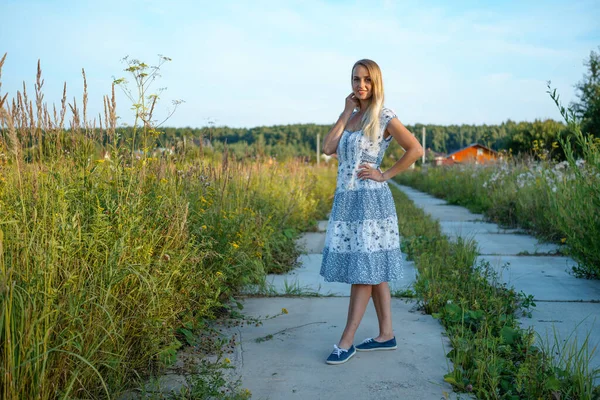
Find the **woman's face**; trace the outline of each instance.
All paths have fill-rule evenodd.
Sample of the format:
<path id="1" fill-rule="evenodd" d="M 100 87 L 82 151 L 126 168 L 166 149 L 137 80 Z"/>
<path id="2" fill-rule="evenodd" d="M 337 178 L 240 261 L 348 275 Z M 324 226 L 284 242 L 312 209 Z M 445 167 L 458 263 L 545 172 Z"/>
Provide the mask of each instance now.
<path id="1" fill-rule="evenodd" d="M 369 99 L 372 95 L 372 84 L 370 76 L 367 68 L 362 65 L 358 65 L 353 69 L 352 80 L 352 85 L 353 91 L 356 97 L 360 100 L 365 100 Z"/>

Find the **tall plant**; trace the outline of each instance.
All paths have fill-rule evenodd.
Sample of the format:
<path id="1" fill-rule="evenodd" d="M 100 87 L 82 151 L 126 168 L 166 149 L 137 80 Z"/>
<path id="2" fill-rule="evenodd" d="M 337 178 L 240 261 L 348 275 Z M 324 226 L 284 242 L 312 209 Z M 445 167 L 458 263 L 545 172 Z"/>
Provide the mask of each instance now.
<path id="1" fill-rule="evenodd" d="M 559 96 L 548 81 L 548 93 L 558 108 L 567 125 L 570 133 L 569 137 L 560 137 L 559 142 L 563 149 L 567 161 L 577 177 L 570 187 L 570 196 L 555 197 L 551 199 L 550 205 L 554 208 L 554 214 L 558 216 L 556 222 L 562 226 L 571 226 L 574 218 L 579 220 L 580 229 L 571 229 L 566 232 L 567 238 L 579 256 L 580 265 L 573 270 L 579 275 L 597 279 L 600 278 L 600 266 L 596 265 L 597 256 L 600 252 L 600 244 L 597 239 L 600 235 L 600 181 L 600 138 L 596 137 L 589 133 L 582 132 L 582 121 L 572 107 L 566 107 L 561 104 Z M 582 158 L 578 158 L 575 146 L 579 149 Z M 585 201 L 572 201 L 571 199 L 585 199 Z"/>
<path id="2" fill-rule="evenodd" d="M 128 86 L 129 82 L 125 77 L 114 79 L 114 83 L 120 87 L 132 104 L 132 108 L 135 113 L 133 128 L 133 132 L 130 145 L 131 154 L 132 158 L 139 147 L 143 150 L 143 154 L 147 154 L 150 149 L 148 139 L 151 138 L 156 140 L 160 133 L 156 130 L 169 119 L 175 112 L 178 106 L 185 101 L 180 99 L 171 101 L 173 108 L 167 111 L 167 116 L 161 121 L 155 120 L 155 111 L 157 103 L 161 95 L 166 89 L 164 86 L 152 91 L 155 82 L 160 76 L 160 69 L 167 62 L 171 61 L 171 58 L 159 54 L 159 60 L 157 65 L 151 66 L 142 61 L 125 56 L 122 60 L 128 67 L 123 70 L 129 73 L 135 83 L 133 89 Z M 141 143 L 137 143 L 138 135 L 141 130 Z"/>
<path id="3" fill-rule="evenodd" d="M 571 103 L 571 107 L 577 116 L 581 118 L 583 131 L 600 137 L 600 52 L 591 51 L 589 58 L 583 63 L 588 69 L 588 73 L 584 75 L 583 79 L 575 85 L 579 101 Z"/>

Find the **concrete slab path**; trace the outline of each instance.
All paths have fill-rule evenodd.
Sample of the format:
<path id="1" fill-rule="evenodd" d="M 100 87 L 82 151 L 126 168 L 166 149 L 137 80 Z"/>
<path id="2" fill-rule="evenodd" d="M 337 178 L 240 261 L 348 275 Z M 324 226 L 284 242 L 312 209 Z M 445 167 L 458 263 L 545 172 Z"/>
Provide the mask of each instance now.
<path id="1" fill-rule="evenodd" d="M 450 237 L 460 236 L 473 238 L 478 242 L 480 255 L 478 261 L 487 261 L 499 274 L 503 282 L 528 295 L 533 295 L 536 303 L 532 313 L 532 318 L 521 318 L 520 322 L 523 327 L 532 326 L 543 339 L 549 338 L 553 340 L 555 331 L 561 344 L 569 337 L 581 344 L 589 333 L 590 350 L 600 343 L 600 282 L 577 278 L 570 274 L 571 266 L 577 265 L 573 259 L 556 255 L 559 246 L 547 243 L 541 243 L 534 237 L 521 233 L 517 230 L 506 230 L 493 223 L 483 222 L 483 215 L 471 213 L 465 208 L 447 204 L 445 201 L 409 187 L 391 182 L 427 213 L 439 220 L 443 232 Z M 590 363 L 590 368 L 600 368 L 600 345 Z"/>
<path id="2" fill-rule="evenodd" d="M 284 307 L 289 313 L 265 320 L 261 326 L 247 325 L 239 328 L 241 357 L 237 367 L 242 379 L 242 387 L 250 389 L 253 399 L 395 399 L 428 400 L 470 398 L 465 395 L 454 394 L 450 385 L 442 377 L 451 370 L 445 354 L 450 351 L 449 342 L 437 320 L 416 310 L 416 302 L 410 299 L 392 298 L 393 323 L 398 345 L 395 351 L 357 353 L 348 363 L 334 366 L 325 364 L 325 360 L 339 340 L 345 325 L 349 303 L 350 285 L 326 282 L 319 274 L 327 221 L 319 221 L 319 232 L 305 233 L 298 243 L 307 253 L 300 256 L 300 267 L 284 275 L 269 275 L 270 294 L 304 294 L 310 297 L 249 297 L 244 300 L 244 314 L 250 317 L 263 318 L 279 314 Z M 355 343 L 378 334 L 377 317 L 371 301 L 357 333 Z M 413 262 L 404 261 L 404 279 L 390 284 L 392 291 L 408 289 L 415 280 L 416 274 Z"/>
<path id="3" fill-rule="evenodd" d="M 450 350 L 442 328 L 438 321 L 413 309 L 413 304 L 399 299 L 393 299 L 392 306 L 395 333 L 398 341 L 398 349 L 394 351 L 358 352 L 348 363 L 333 366 L 325 364 L 325 360 L 337 342 L 345 325 L 348 306 L 348 297 L 301 298 L 293 297 L 281 298 L 250 298 L 245 300 L 244 314 L 256 316 L 275 315 L 285 308 L 290 313 L 266 320 L 260 327 L 251 326 L 240 328 L 242 353 L 242 387 L 247 388 L 252 392 L 252 399 L 410 399 L 443 399 L 443 391 L 453 394 L 448 398 L 455 398 L 451 388 L 442 378 L 448 371 L 445 353 Z M 357 332 L 357 341 L 377 335 L 377 319 L 374 309 L 370 305 Z"/>
<path id="4" fill-rule="evenodd" d="M 447 394 L 452 398 L 468 398 L 464 394 L 456 395 L 442 377 L 451 369 L 445 355 L 451 349 L 438 321 L 417 311 L 414 301 L 394 298 L 392 302 L 394 327 L 399 345 L 397 351 L 360 353 L 347 363 L 339 366 L 328 366 L 324 361 L 339 338 L 345 324 L 350 285 L 325 282 L 319 274 L 327 221 L 319 221 L 319 231 L 303 234 L 298 244 L 305 249 L 298 268 L 285 275 L 268 275 L 271 297 L 249 297 L 244 300 L 244 314 L 257 318 L 278 314 L 284 307 L 289 313 L 265 320 L 262 326 L 245 326 L 239 329 L 241 348 L 239 371 L 242 378 L 242 386 L 251 390 L 255 399 L 440 399 Z M 544 338 L 552 339 L 555 331 L 561 344 L 571 334 L 570 341 L 575 336 L 580 344 L 589 333 L 591 348 L 600 342 L 600 282 L 575 278 L 568 272 L 575 263 L 570 257 L 556 256 L 559 246 L 541 242 L 517 229 L 504 229 L 495 224 L 483 221 L 483 215 L 470 213 L 466 208 L 451 205 L 430 195 L 391 182 L 407 194 L 411 200 L 439 221 L 443 232 L 450 237 L 470 237 L 478 242 L 480 255 L 478 261 L 487 261 L 500 275 L 502 281 L 529 295 L 533 295 L 536 302 L 532 318 L 521 318 L 522 327 L 531 326 Z M 377 334 L 377 318 L 371 302 L 356 336 L 356 342 Z M 394 292 L 408 289 L 417 277 L 414 263 L 404 260 L 404 279 L 389 284 Z M 600 368 L 600 357 L 597 353 L 590 363 L 590 368 Z M 273 295 L 302 294 L 311 297 L 273 297 Z"/>

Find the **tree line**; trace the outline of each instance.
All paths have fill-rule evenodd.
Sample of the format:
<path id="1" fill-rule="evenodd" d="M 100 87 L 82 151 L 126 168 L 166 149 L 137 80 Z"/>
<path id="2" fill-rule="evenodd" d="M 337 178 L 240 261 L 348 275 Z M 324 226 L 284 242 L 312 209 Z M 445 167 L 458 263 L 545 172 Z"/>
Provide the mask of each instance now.
<path id="1" fill-rule="evenodd" d="M 175 128 L 171 127 L 163 128 L 156 138 L 156 146 L 177 149 L 184 145 L 200 147 L 204 146 L 206 151 L 222 152 L 227 145 L 228 150 L 240 157 L 258 155 L 278 158 L 303 157 L 315 160 L 317 145 L 317 135 L 322 141 L 332 125 L 302 124 L 291 124 L 289 125 L 263 126 L 248 129 L 223 126 L 217 127 L 212 126 L 199 128 Z M 474 143 L 479 143 L 498 151 L 505 150 L 515 154 L 532 151 L 532 142 L 537 141 L 538 146 L 546 148 L 550 151 L 554 150 L 553 145 L 559 136 L 568 134 L 566 124 L 549 119 L 530 122 L 517 122 L 509 120 L 498 125 L 444 125 L 423 124 L 407 125 L 407 128 L 421 140 L 422 127 L 426 129 L 426 147 L 432 152 L 446 154 Z M 131 128 L 121 128 L 121 136 L 126 139 L 131 133 Z M 390 146 L 391 153 L 401 153 L 399 146 Z"/>
<path id="2" fill-rule="evenodd" d="M 312 159 L 316 156 L 317 140 L 318 134 L 322 141 L 332 125 L 302 124 L 263 126 L 251 128 L 240 128 L 207 126 L 200 128 L 163 128 L 156 138 L 156 145 L 166 147 L 181 147 L 183 143 L 194 143 L 199 146 L 210 143 L 210 151 L 222 152 L 225 147 L 239 157 L 268 156 L 279 158 L 300 157 Z M 406 125 L 421 141 L 422 127 L 426 129 L 426 145 L 428 156 L 433 157 L 437 153 L 447 154 L 460 149 L 472 143 L 479 143 L 497 151 L 504 151 L 516 154 L 530 153 L 535 156 L 563 159 L 564 155 L 557 144 L 559 138 L 569 140 L 570 132 L 564 123 L 550 119 L 527 122 L 515 122 L 510 119 L 498 125 L 442 125 L 424 124 Z M 587 70 L 582 80 L 575 85 L 578 100 L 569 104 L 581 121 L 584 133 L 600 137 L 600 52 L 591 51 L 589 58 L 583 62 Z M 388 151 L 392 158 L 399 157 L 403 150 L 393 144 Z M 129 132 L 124 128 L 123 137 L 127 137 Z"/>
<path id="3" fill-rule="evenodd" d="M 118 145 L 129 146 L 134 149 L 158 147 L 168 149 L 178 153 L 186 152 L 190 149 L 200 149 L 202 154 L 219 153 L 227 151 L 239 158 L 253 158 L 259 156 L 266 156 L 284 159 L 299 157 L 315 161 L 318 136 L 322 141 L 332 125 L 304 124 L 291 124 L 289 125 L 263 126 L 251 128 L 236 128 L 211 125 L 199 128 L 183 127 L 164 127 L 160 129 L 152 129 L 151 137 L 140 140 L 139 135 L 133 127 L 123 127 L 117 128 Z M 424 124 L 406 125 L 421 140 L 422 127 L 426 128 L 426 154 L 430 159 L 438 153 L 447 154 L 460 149 L 472 143 L 479 143 L 497 151 L 504 151 L 519 154 L 527 153 L 537 156 L 559 159 L 565 158 L 558 144 L 559 138 L 569 140 L 570 134 L 567 126 L 561 122 L 549 119 L 530 122 L 517 122 L 510 120 L 494 125 L 445 125 Z M 600 52 L 591 51 L 589 59 L 583 61 L 587 70 L 582 80 L 575 85 L 578 100 L 569 104 L 580 120 L 584 133 L 600 138 Z M 386 154 L 392 159 L 400 157 L 403 151 L 393 140 L 392 144 Z M 100 146 L 106 146 L 109 140 L 108 131 L 103 131 L 93 139 Z M 0 128 L 0 150 L 7 137 L 6 133 Z M 35 148 L 33 144 L 29 146 L 23 143 L 24 147 Z M 41 132 L 39 141 L 45 137 Z"/>

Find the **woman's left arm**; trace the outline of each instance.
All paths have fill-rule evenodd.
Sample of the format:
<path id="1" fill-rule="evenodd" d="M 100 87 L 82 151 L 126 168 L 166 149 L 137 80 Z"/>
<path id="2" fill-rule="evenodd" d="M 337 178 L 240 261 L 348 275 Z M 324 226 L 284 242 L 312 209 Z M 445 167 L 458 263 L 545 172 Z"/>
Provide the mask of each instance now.
<path id="1" fill-rule="evenodd" d="M 405 150 L 405 154 L 389 169 L 383 172 L 383 179 L 386 181 L 392 178 L 401 172 L 407 169 L 417 160 L 423 156 L 423 148 L 415 136 L 400 122 L 398 118 L 392 118 L 387 125 L 387 131 L 399 144 Z"/>
<path id="2" fill-rule="evenodd" d="M 416 138 L 397 118 L 392 118 L 387 125 L 386 131 L 405 149 L 405 153 L 391 168 L 382 173 L 379 169 L 374 169 L 368 164 L 363 164 L 359 165 L 359 171 L 357 175 L 359 179 L 369 179 L 381 182 L 389 180 L 401 172 L 407 169 L 417 160 L 423 155 L 423 148 Z"/>

